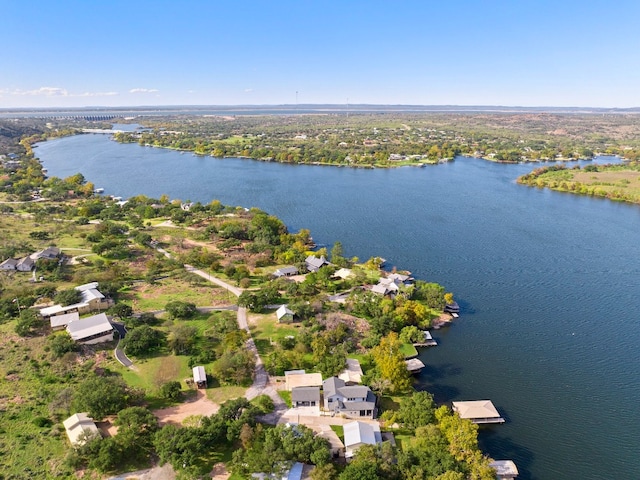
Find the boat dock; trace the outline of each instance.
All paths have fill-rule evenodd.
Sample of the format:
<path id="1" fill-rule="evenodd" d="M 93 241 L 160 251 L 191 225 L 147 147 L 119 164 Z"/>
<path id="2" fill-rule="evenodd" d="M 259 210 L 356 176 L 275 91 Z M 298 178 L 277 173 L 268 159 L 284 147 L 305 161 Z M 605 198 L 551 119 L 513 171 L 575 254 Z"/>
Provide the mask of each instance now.
<path id="1" fill-rule="evenodd" d="M 413 359 L 405 360 L 406 367 L 408 371 L 412 374 L 416 374 L 421 372 L 425 365 L 421 360 L 414 358 Z"/>
<path id="2" fill-rule="evenodd" d="M 502 418 L 493 404 L 490 400 L 479 400 L 477 401 L 468 401 L 452 402 L 452 408 L 454 412 L 457 412 L 460 417 L 464 419 L 468 419 L 472 422 L 478 424 L 486 424 L 503 423 L 506 421 Z"/>
<path id="3" fill-rule="evenodd" d="M 433 338 L 430 333 L 431 332 L 424 330 L 426 331 L 423 331 L 424 336 L 424 340 L 420 342 L 414 343 L 414 347 L 422 347 L 437 346 L 437 343 Z"/>

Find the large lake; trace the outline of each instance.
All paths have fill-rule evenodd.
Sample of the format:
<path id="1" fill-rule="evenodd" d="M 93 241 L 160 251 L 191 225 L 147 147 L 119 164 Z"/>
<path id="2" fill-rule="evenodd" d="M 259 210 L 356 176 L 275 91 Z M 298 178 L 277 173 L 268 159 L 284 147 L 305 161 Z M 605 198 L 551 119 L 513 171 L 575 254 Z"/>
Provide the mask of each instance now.
<path id="1" fill-rule="evenodd" d="M 520 186 L 514 178 L 534 168 L 530 165 L 503 165 L 462 157 L 448 164 L 431 167 L 377 170 L 285 165 L 238 159 L 219 159 L 113 142 L 108 136 L 84 135 L 41 143 L 35 151 L 51 175 L 65 177 L 80 172 L 109 194 L 125 197 L 142 194 L 205 202 L 217 199 L 228 205 L 256 206 L 283 219 L 291 230 L 308 227 L 317 243 L 330 246 L 340 239 L 347 255 L 364 259 L 376 255 L 386 258 L 389 265 L 411 270 L 416 278 L 438 282 L 454 293 L 462 308 L 461 318 L 451 327 L 434 333 L 440 345 L 420 353 L 427 366 L 419 381 L 441 401 L 491 399 L 509 422 L 481 430 L 481 446 L 496 459 L 513 459 L 521 470 L 521 479 L 590 480 L 640 478 L 640 296 L 640 207 Z"/>

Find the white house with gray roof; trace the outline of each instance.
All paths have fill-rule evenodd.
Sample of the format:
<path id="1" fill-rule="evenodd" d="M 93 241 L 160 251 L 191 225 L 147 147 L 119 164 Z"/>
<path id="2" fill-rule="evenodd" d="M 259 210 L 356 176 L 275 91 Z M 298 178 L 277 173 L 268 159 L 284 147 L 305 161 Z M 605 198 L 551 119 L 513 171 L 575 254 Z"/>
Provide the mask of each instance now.
<path id="1" fill-rule="evenodd" d="M 347 386 L 344 380 L 337 377 L 331 377 L 323 382 L 324 409 L 337 414 L 342 414 L 349 418 L 374 418 L 376 411 L 376 405 L 377 399 L 374 393 L 366 386 L 355 385 L 353 386 Z"/>

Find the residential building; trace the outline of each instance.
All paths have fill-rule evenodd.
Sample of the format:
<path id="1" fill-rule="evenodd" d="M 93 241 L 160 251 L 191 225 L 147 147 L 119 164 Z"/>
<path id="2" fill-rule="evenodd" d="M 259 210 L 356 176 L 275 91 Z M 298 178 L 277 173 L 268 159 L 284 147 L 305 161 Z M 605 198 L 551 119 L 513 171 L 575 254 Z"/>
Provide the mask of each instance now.
<path id="1" fill-rule="evenodd" d="M 290 309 L 289 309 L 287 305 L 281 305 L 276 311 L 277 321 L 280 323 L 289 323 L 293 321 L 295 313 Z"/>
<path id="2" fill-rule="evenodd" d="M 344 380 L 337 377 L 331 377 L 323 382 L 324 409 L 337 414 L 344 415 L 349 418 L 374 418 L 376 411 L 376 405 L 377 399 L 368 386 L 347 386 Z"/>
<path id="3" fill-rule="evenodd" d="M 356 451 L 363 445 L 375 445 L 383 442 L 379 424 L 378 422 L 367 423 L 358 421 L 354 421 L 343 425 L 344 433 L 345 456 L 347 460 L 353 457 Z"/>
<path id="4" fill-rule="evenodd" d="M 307 407 L 315 407 L 320 408 L 320 390 L 319 386 L 314 386 L 310 387 L 294 387 L 291 391 L 292 408 Z"/>
<path id="5" fill-rule="evenodd" d="M 298 268 L 294 266 L 286 266 L 288 267 L 283 267 L 277 270 L 273 273 L 273 276 L 277 278 L 296 275 L 299 273 Z"/>
<path id="6" fill-rule="evenodd" d="M 87 344 L 93 344 L 112 341 L 114 333 L 113 327 L 104 313 L 76 320 L 68 324 L 66 328 L 72 339 L 80 343 Z"/>
<path id="7" fill-rule="evenodd" d="M 292 371 L 285 371 L 285 380 L 286 390 L 291 391 L 297 387 L 319 387 L 323 385 L 321 373 L 312 373 L 306 374 L 304 370 L 296 370 Z"/>
<path id="8" fill-rule="evenodd" d="M 92 438 L 101 438 L 99 431 L 93 419 L 86 413 L 77 413 L 63 421 L 67 436 L 73 446 L 81 446 L 88 440 Z"/>
<path id="9" fill-rule="evenodd" d="M 305 260 L 306 267 L 309 272 L 316 272 L 325 265 L 330 265 L 323 255 L 320 258 L 310 255 Z"/>

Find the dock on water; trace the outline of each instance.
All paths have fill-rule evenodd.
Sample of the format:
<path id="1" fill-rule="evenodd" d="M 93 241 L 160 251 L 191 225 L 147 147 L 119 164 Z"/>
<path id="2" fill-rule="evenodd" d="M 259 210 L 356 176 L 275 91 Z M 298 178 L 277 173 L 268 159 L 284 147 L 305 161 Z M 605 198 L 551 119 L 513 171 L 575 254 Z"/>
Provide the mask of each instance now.
<path id="1" fill-rule="evenodd" d="M 412 358 L 412 359 L 405 360 L 406 367 L 408 371 L 412 374 L 416 374 L 421 372 L 425 365 L 422 361 L 416 358 Z"/>
<path id="2" fill-rule="evenodd" d="M 512 460 L 494 460 L 488 465 L 496 471 L 496 478 L 499 480 L 514 480 L 519 474 L 517 467 Z"/>
<path id="3" fill-rule="evenodd" d="M 437 343 L 433 338 L 430 332 L 425 330 L 424 332 L 423 330 L 424 338 L 421 342 L 413 343 L 414 347 L 420 347 L 437 346 Z"/>
<path id="4" fill-rule="evenodd" d="M 458 413 L 459 416 L 464 419 L 468 419 L 474 423 L 479 424 L 484 424 L 503 423 L 506 421 L 502 418 L 493 404 L 490 400 L 478 400 L 476 401 L 468 401 L 452 402 L 453 411 Z"/>

